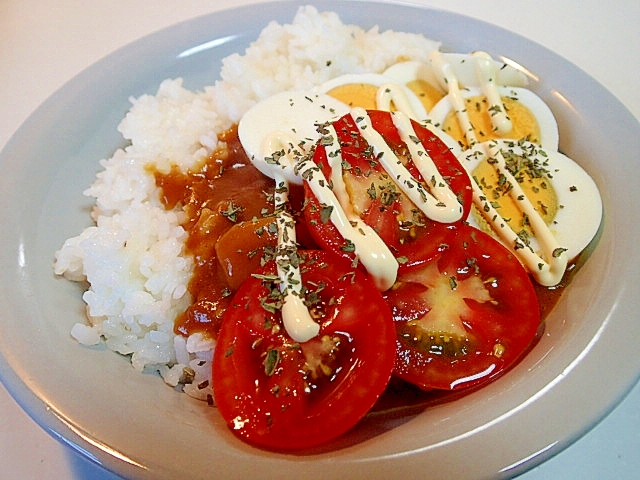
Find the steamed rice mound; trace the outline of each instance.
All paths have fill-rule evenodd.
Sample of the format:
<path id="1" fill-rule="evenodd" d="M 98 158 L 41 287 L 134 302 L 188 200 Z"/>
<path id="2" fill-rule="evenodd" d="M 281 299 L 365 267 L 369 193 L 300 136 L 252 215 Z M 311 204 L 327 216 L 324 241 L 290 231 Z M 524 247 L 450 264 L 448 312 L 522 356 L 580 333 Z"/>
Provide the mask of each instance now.
<path id="1" fill-rule="evenodd" d="M 196 333 L 187 338 L 174 334 L 174 319 L 192 302 L 187 288 L 193 269 L 193 259 L 184 253 L 187 234 L 182 225 L 184 218 L 180 205 L 170 212 L 164 208 L 152 169 L 167 173 L 176 164 L 183 172 L 196 169 L 215 149 L 224 147 L 217 139 L 218 134 L 237 123 L 245 112 L 258 101 L 285 90 L 307 89 L 345 73 L 380 72 L 400 59 L 427 60 L 429 52 L 439 47 L 438 43 L 415 34 L 387 31 L 381 33 L 377 27 L 366 30 L 354 25 L 344 25 L 336 13 L 321 13 L 309 5 L 298 10 L 291 24 L 270 23 L 243 54 L 233 54 L 223 60 L 219 81 L 198 93 L 183 88 L 181 78 L 162 81 L 156 94 L 131 99 L 132 107 L 117 128 L 129 144 L 126 148 L 117 150 L 111 158 L 101 161 L 102 170 L 84 194 L 96 200 L 91 216 L 95 224 L 67 241 L 55 255 L 54 272 L 73 281 L 88 282 L 89 288 L 84 294 L 88 322 L 76 324 L 70 334 L 82 345 L 95 345 L 104 342 L 109 349 L 130 357 L 132 365 L 138 371 L 158 371 L 169 385 L 181 388 L 190 395 L 202 399 L 210 398 L 210 364 L 215 342 Z"/>

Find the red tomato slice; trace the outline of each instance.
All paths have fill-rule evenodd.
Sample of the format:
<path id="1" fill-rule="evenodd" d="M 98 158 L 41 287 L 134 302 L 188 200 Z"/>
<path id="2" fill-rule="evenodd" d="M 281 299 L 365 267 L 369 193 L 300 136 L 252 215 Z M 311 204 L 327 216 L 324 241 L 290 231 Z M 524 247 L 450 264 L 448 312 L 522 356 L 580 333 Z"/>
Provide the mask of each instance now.
<path id="1" fill-rule="evenodd" d="M 278 450 L 298 450 L 320 445 L 342 434 L 354 426 L 370 409 L 384 390 L 392 374 L 395 354 L 395 329 L 390 309 L 367 275 L 352 268 L 350 262 L 329 252 L 301 251 L 303 259 L 302 274 L 303 283 L 308 290 L 307 301 L 312 301 L 311 314 L 321 324 L 319 336 L 301 344 L 294 342 L 285 331 L 279 311 L 274 306 L 279 300 L 275 283 L 271 279 L 275 274 L 275 265 L 271 262 L 261 272 L 262 278 L 251 277 L 240 287 L 224 317 L 214 353 L 213 380 L 215 404 L 235 435 L 255 445 Z"/>
<path id="2" fill-rule="evenodd" d="M 406 198 L 374 157 L 372 150 L 360 134 L 353 118 L 348 114 L 333 124 L 340 141 L 343 161 L 343 178 L 355 210 L 366 223 L 373 227 L 397 257 L 413 257 L 415 250 L 436 252 L 441 238 L 434 234 L 434 230 L 440 233 L 439 224 L 418 211 L 416 206 Z M 445 180 L 459 198 L 463 207 L 463 219 L 467 218 L 472 202 L 472 192 L 468 175 L 455 156 L 437 136 L 420 124 L 412 121 L 415 132 Z M 324 208 L 318 201 L 305 181 L 306 200 L 304 212 L 309 231 L 319 246 L 351 257 L 350 253 L 342 251 L 347 243 L 341 236 L 337 229 L 328 219 Z M 410 158 L 407 146 L 402 142 L 389 112 L 368 110 L 372 124 L 415 178 L 426 184 Z M 331 171 L 324 146 L 320 143 L 315 150 L 314 160 L 322 169 L 328 179 Z"/>
<path id="3" fill-rule="evenodd" d="M 450 230 L 451 234 L 436 260 L 400 266 L 397 284 L 384 294 L 392 309 L 397 331 L 396 375 L 401 378 L 425 390 L 434 389 L 453 390 L 480 384 L 491 380 L 513 364 L 527 348 L 535 337 L 540 321 L 540 309 L 533 285 L 526 271 L 515 257 L 497 241 L 483 232 L 467 225 L 461 224 Z"/>

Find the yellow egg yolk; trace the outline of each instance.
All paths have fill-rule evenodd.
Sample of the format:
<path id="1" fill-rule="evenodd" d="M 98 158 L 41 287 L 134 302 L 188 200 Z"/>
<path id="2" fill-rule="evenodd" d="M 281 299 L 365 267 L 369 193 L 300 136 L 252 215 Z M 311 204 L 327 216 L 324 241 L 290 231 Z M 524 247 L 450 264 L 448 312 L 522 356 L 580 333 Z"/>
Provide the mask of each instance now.
<path id="1" fill-rule="evenodd" d="M 377 109 L 377 103 L 376 99 L 377 93 L 379 87 L 370 84 L 360 83 L 352 83 L 338 86 L 326 93 L 332 97 L 352 107 L 356 106 L 371 110 Z"/>
<path id="2" fill-rule="evenodd" d="M 556 193 L 549 178 L 549 173 L 543 166 L 535 164 L 531 161 L 523 157 L 505 155 L 507 166 L 534 207 L 548 225 L 553 221 L 559 207 Z M 504 176 L 498 173 L 492 164 L 485 159 L 473 170 L 472 174 L 488 199 L 505 220 L 511 229 L 522 237 L 527 237 L 532 235 L 528 220 L 520 210 L 517 203 L 509 193 L 510 185 Z M 481 227 L 490 232 L 491 228 L 482 215 L 476 210 L 475 215 Z"/>
<path id="3" fill-rule="evenodd" d="M 439 90 L 426 81 L 417 79 L 419 80 L 414 80 L 407 83 L 407 87 L 416 95 L 424 106 L 427 112 L 431 110 L 445 95 Z"/>
<path id="4" fill-rule="evenodd" d="M 537 120 L 530 110 L 520 102 L 512 98 L 501 97 L 506 111 L 512 123 L 512 130 L 506 134 L 501 135 L 497 132 L 492 124 L 489 106 L 485 96 L 476 96 L 465 99 L 467 112 L 478 142 L 484 142 L 496 138 L 526 139 L 534 143 L 540 143 L 540 131 Z M 447 115 L 441 128 L 456 140 L 464 148 L 468 148 L 468 142 L 453 111 Z"/>
<path id="5" fill-rule="evenodd" d="M 330 90 L 327 94 L 352 107 L 358 106 L 367 109 L 379 109 L 376 98 L 379 87 L 374 85 L 363 83 L 351 83 L 338 86 Z M 405 85 L 416 95 L 427 111 L 434 107 L 437 102 L 443 98 L 444 94 L 427 82 L 420 80 L 414 80 Z"/>

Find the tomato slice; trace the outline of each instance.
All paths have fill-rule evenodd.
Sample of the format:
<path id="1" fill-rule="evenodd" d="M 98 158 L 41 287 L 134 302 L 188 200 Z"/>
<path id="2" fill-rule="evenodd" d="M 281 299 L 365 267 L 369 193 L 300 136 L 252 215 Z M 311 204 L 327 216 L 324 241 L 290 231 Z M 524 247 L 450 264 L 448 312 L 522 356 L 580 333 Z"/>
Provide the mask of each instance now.
<path id="1" fill-rule="evenodd" d="M 343 167 L 343 179 L 354 210 L 364 221 L 374 229 L 396 255 L 400 257 L 413 257 L 418 243 L 418 250 L 424 252 L 429 248 L 434 253 L 441 239 L 434 233 L 440 233 L 439 223 L 427 218 L 404 194 L 375 158 L 372 149 L 360 134 L 353 118 L 349 113 L 333 123 L 340 143 Z M 463 209 L 462 220 L 466 219 L 472 204 L 472 192 L 468 175 L 453 153 L 435 134 L 416 122 L 411 122 L 417 137 L 423 145 L 442 176 L 461 202 Z M 347 242 L 341 236 L 337 228 L 327 218 L 324 207 L 316 198 L 308 184 L 304 182 L 306 199 L 304 213 L 310 233 L 319 246 L 351 257 L 349 251 L 344 252 Z M 408 148 L 402 141 L 389 112 L 372 110 L 367 112 L 376 131 L 380 133 L 387 143 L 413 176 L 424 185 L 428 186 L 411 160 Z M 314 161 L 324 172 L 325 177 L 330 178 L 331 169 L 325 148 L 320 141 L 315 150 Z"/>
<path id="2" fill-rule="evenodd" d="M 435 389 L 452 390 L 481 384 L 494 378 L 516 362 L 534 339 L 540 323 L 540 310 L 534 287 L 526 271 L 515 257 L 497 241 L 483 232 L 464 223 L 449 229 L 449 236 L 435 260 L 400 266 L 397 284 L 384 294 L 392 309 L 397 330 L 396 375 L 401 378 L 426 390 Z"/>
<path id="3" fill-rule="evenodd" d="M 350 262 L 329 252 L 313 250 L 301 252 L 302 262 L 301 272 L 312 317 L 320 323 L 320 334 L 305 343 L 295 343 L 285 331 L 277 305 L 280 300 L 274 280 L 276 269 L 273 262 L 241 285 L 224 317 L 214 353 L 213 382 L 215 403 L 232 431 L 242 439 L 257 446 L 286 451 L 305 449 L 322 444 L 344 433 L 356 424 L 370 409 L 384 390 L 392 374 L 395 355 L 395 328 L 389 307 L 366 274 L 353 268 Z"/>

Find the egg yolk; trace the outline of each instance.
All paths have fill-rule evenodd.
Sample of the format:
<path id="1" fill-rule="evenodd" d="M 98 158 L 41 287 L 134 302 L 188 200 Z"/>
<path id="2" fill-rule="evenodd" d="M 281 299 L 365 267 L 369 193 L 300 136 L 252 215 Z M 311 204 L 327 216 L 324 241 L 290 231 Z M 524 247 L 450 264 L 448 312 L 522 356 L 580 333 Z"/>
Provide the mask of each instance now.
<path id="1" fill-rule="evenodd" d="M 465 99 L 467 112 L 478 142 L 484 142 L 496 138 L 526 139 L 534 143 L 540 143 L 540 131 L 536 118 L 528 108 L 520 102 L 512 98 L 501 97 L 506 111 L 512 123 L 512 130 L 506 134 L 501 135 L 497 132 L 492 124 L 489 106 L 485 96 L 476 96 Z M 442 129 L 454 138 L 464 148 L 468 148 L 468 142 L 453 111 L 448 114 L 443 123 Z"/>
<path id="2" fill-rule="evenodd" d="M 357 106 L 370 110 L 377 109 L 377 103 L 376 99 L 377 93 L 379 87 L 370 84 L 360 83 L 353 83 L 351 84 L 344 84 L 334 88 L 327 93 L 334 98 L 352 107 Z"/>
<path id="3" fill-rule="evenodd" d="M 445 95 L 439 90 L 426 81 L 420 79 L 411 81 L 406 84 L 409 89 L 416 95 L 424 106 L 427 112 L 431 110 Z"/>
<path id="4" fill-rule="evenodd" d="M 544 166 L 535 163 L 524 157 L 506 154 L 505 158 L 507 166 L 534 207 L 548 225 L 553 221 L 559 207 L 556 193 L 552 185 L 549 173 Z M 485 159 L 473 170 L 472 174 L 488 199 L 505 220 L 511 229 L 522 237 L 531 236 L 533 233 L 530 228 L 528 220 L 509 193 L 511 186 L 504 176 L 498 173 L 492 164 Z M 476 209 L 475 214 L 480 226 L 490 233 L 491 228 L 482 215 Z"/>
<path id="5" fill-rule="evenodd" d="M 352 107 L 357 106 L 367 109 L 379 109 L 376 98 L 379 87 L 370 84 L 362 83 L 351 83 L 338 86 L 326 93 L 332 97 Z M 436 103 L 444 97 L 443 93 L 429 83 L 422 80 L 415 80 L 410 82 L 406 85 L 418 98 L 425 108 L 427 112 L 434 107 Z"/>

